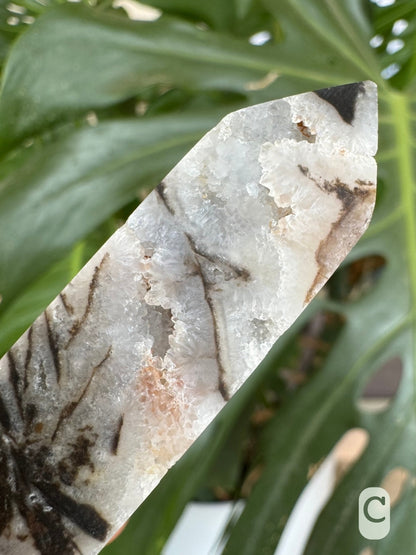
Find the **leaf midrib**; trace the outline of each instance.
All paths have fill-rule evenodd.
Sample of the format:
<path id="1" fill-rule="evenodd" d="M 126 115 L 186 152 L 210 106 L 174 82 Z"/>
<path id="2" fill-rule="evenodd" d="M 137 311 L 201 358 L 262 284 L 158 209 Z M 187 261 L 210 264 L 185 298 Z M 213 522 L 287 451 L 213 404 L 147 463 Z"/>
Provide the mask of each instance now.
<path id="1" fill-rule="evenodd" d="M 363 61 L 361 56 L 358 56 L 353 49 L 344 48 L 344 45 L 337 39 L 333 37 L 332 33 L 328 33 L 328 29 L 325 29 L 312 18 L 308 17 L 308 13 L 301 9 L 296 2 L 291 1 L 291 5 L 293 10 L 297 15 L 308 27 L 312 32 L 322 40 L 323 40 L 336 51 L 346 58 L 359 70 L 370 76 L 377 85 L 383 87 L 383 81 L 380 77 L 379 73 L 374 71 L 372 65 L 367 65 L 367 61 Z M 348 35 L 348 40 L 351 38 Z"/>
<path id="2" fill-rule="evenodd" d="M 409 310 L 413 322 L 415 321 L 416 307 L 416 210 L 414 198 L 414 172 L 412 132 L 410 125 L 409 115 L 411 112 L 410 98 L 404 93 L 392 92 L 389 96 L 390 104 L 394 122 L 393 126 L 397 148 L 398 177 L 403 209 L 404 223 L 406 234 L 405 242 L 406 248 L 406 258 L 409 275 L 409 282 L 410 296 L 411 300 Z M 413 331 L 412 357 L 413 365 L 413 377 L 414 391 L 416 391 L 416 326 L 414 326 Z M 416 400 L 414 404 L 416 410 Z"/>
<path id="3" fill-rule="evenodd" d="M 358 33 L 343 14 L 339 4 L 333 0 L 325 0 L 326 3 L 334 18 L 341 26 L 345 31 L 351 45 L 357 53 L 357 57 L 354 59 L 361 62 L 361 57 L 368 66 L 368 68 L 372 68 L 372 75 L 374 80 L 379 84 L 380 76 L 379 68 L 371 50 L 369 49 L 367 44 L 362 40 L 362 36 Z"/>

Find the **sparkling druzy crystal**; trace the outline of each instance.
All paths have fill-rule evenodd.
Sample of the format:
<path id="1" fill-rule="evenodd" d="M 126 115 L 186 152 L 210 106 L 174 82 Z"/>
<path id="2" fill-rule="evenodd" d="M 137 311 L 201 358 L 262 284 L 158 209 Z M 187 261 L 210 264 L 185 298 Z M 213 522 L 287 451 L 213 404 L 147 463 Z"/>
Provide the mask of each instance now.
<path id="1" fill-rule="evenodd" d="M 97 553 L 260 363 L 277 338 L 287 329 L 330 276 L 368 226 L 375 200 L 377 124 L 376 86 L 369 81 L 290 97 L 247 108 L 228 115 L 187 154 L 26 332 L 0 362 L 0 553 L 60 555 Z"/>

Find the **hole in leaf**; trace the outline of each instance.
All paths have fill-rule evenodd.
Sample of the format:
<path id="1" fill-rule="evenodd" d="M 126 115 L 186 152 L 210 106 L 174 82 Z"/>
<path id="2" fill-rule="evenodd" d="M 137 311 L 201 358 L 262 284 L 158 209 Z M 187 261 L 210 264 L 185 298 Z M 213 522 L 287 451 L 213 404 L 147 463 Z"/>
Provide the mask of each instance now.
<path id="1" fill-rule="evenodd" d="M 386 265 L 386 260 L 383 256 L 377 255 L 372 255 L 354 261 L 349 264 L 342 267 L 335 272 L 328 284 L 330 295 L 333 299 L 344 301 L 356 301 L 361 298 L 374 287 L 380 278 Z"/>
<path id="2" fill-rule="evenodd" d="M 141 116 L 143 116 L 146 112 L 150 103 L 144 101 L 140 101 L 136 103 L 135 107 L 135 111 L 136 115 Z"/>
<path id="3" fill-rule="evenodd" d="M 209 31 L 210 28 L 208 24 L 203 21 L 202 21 L 195 23 L 196 28 L 201 31 L 205 31 L 203 32 Z"/>
<path id="4" fill-rule="evenodd" d="M 383 36 L 379 35 L 375 35 L 370 39 L 369 43 L 372 48 L 377 48 L 381 46 L 383 44 L 384 40 Z"/>
<path id="5" fill-rule="evenodd" d="M 264 30 L 256 33 L 252 35 L 249 39 L 250 44 L 257 46 L 260 46 L 270 41 L 272 37 L 270 32 L 266 30 Z"/>
<path id="6" fill-rule="evenodd" d="M 28 148 L 32 146 L 34 143 L 35 142 L 33 138 L 27 138 L 23 143 L 24 148 Z"/>
<path id="7" fill-rule="evenodd" d="M 20 19 L 18 17 L 14 16 L 11 16 L 7 18 L 7 24 L 11 26 L 15 26 L 19 24 L 20 23 Z"/>
<path id="8" fill-rule="evenodd" d="M 254 81 L 247 82 L 244 86 L 245 90 L 253 91 L 257 90 L 261 90 L 267 87 L 275 81 L 279 76 L 279 74 L 273 71 L 270 71 L 262 78 L 258 80 Z"/>
<path id="9" fill-rule="evenodd" d="M 385 79 L 387 80 L 391 78 L 395 75 L 400 71 L 401 67 L 400 65 L 394 62 L 395 63 L 393 63 L 389 65 L 381 71 L 381 76 Z"/>
<path id="10" fill-rule="evenodd" d="M 260 478 L 263 472 L 263 465 L 259 464 L 252 469 L 247 475 L 241 487 L 241 497 L 245 498 L 249 497 L 254 486 Z"/>
<path id="11" fill-rule="evenodd" d="M 6 8 L 9 12 L 17 14 L 25 14 L 26 12 L 26 8 L 17 4 L 10 2 L 12 3 L 7 4 Z"/>
<path id="12" fill-rule="evenodd" d="M 359 552 L 359 555 L 374 555 L 374 551 L 371 547 L 367 547 L 365 548 Z"/>
<path id="13" fill-rule="evenodd" d="M 395 2 L 395 0 L 371 0 L 372 2 L 376 4 L 380 7 L 385 7 L 393 5 Z"/>
<path id="14" fill-rule="evenodd" d="M 387 45 L 386 48 L 386 52 L 389 54 L 393 54 L 401 50 L 405 45 L 404 41 L 401 39 L 396 39 L 390 40 Z"/>
<path id="15" fill-rule="evenodd" d="M 287 361 L 286 365 L 282 367 L 279 373 L 289 390 L 294 390 L 305 383 L 315 371 L 321 368 L 331 347 L 335 342 L 343 327 L 345 320 L 343 316 L 337 313 L 329 311 L 321 311 L 314 316 L 305 326 L 299 336 L 297 347 L 292 353 L 292 359 Z"/>
<path id="16" fill-rule="evenodd" d="M 359 409 L 366 412 L 377 413 L 386 410 L 390 405 L 399 387 L 401 381 L 403 370 L 403 366 L 400 357 L 393 357 L 386 362 L 378 369 L 372 375 L 365 386 L 357 403 Z"/>
<path id="17" fill-rule="evenodd" d="M 381 484 L 381 488 L 382 487 L 389 493 L 391 506 L 394 506 L 401 498 L 405 488 L 406 484 L 410 477 L 410 472 L 406 468 L 402 467 L 395 467 L 385 476 Z"/>
<path id="18" fill-rule="evenodd" d="M 407 28 L 409 24 L 407 20 L 401 19 L 394 21 L 394 23 L 392 29 L 392 34 L 396 36 L 398 36 L 402 34 Z"/>
<path id="19" fill-rule="evenodd" d="M 356 463 L 368 444 L 369 435 L 366 430 L 359 428 L 354 428 L 347 431 L 339 440 L 326 458 L 309 468 L 308 473 L 308 483 L 298 498 L 289 518 L 282 535 L 275 555 L 285 555 L 289 553 L 303 553 L 310 535 L 321 512 L 333 494 L 339 480 L 352 465 Z M 292 549 L 296 544 L 296 550 Z"/>
<path id="20" fill-rule="evenodd" d="M 87 113 L 86 117 L 86 121 L 88 125 L 92 127 L 96 127 L 98 125 L 99 121 L 97 115 L 94 111 L 91 111 Z"/>
<path id="21" fill-rule="evenodd" d="M 128 18 L 132 20 L 147 21 L 153 21 L 158 19 L 161 15 L 161 11 L 151 6 L 146 5 L 141 3 L 134 0 L 113 0 L 113 8 L 122 8 L 127 14 Z"/>
<path id="22" fill-rule="evenodd" d="M 368 431 L 362 428 L 352 428 L 345 433 L 337 443 L 334 448 L 333 453 L 336 463 L 336 482 L 339 482 L 341 479 L 358 460 L 362 455 L 368 445 L 370 437 Z"/>

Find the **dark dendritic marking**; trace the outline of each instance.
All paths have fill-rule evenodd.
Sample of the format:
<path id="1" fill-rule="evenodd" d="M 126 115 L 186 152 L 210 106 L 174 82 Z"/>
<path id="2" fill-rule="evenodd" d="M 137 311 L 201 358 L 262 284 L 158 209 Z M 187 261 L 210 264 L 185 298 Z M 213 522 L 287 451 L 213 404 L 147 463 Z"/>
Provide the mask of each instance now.
<path id="1" fill-rule="evenodd" d="M 191 251 L 193 252 L 196 272 L 200 277 L 202 282 L 204 293 L 204 297 L 210 311 L 213 324 L 214 340 L 218 370 L 218 388 L 224 400 L 229 401 L 230 395 L 225 379 L 225 370 L 222 361 L 220 343 L 220 336 L 217 321 L 217 316 L 211 290 L 216 284 L 214 276 L 215 270 L 222 274 L 224 280 L 235 279 L 245 282 L 249 281 L 251 278 L 249 271 L 243 268 L 237 266 L 217 255 L 213 255 L 198 249 L 192 237 L 183 230 L 184 234 L 188 241 Z M 164 205 L 171 215 L 175 215 L 175 211 L 170 204 L 166 192 L 166 184 L 162 181 L 155 189 Z M 209 263 L 214 272 L 209 273 L 205 268 L 204 272 L 204 261 Z"/>
<path id="2" fill-rule="evenodd" d="M 111 441 L 111 452 L 113 455 L 117 455 L 117 452 L 120 439 L 121 431 L 124 421 L 124 415 L 121 415 L 118 420 L 116 427 L 116 429 Z"/>
<path id="3" fill-rule="evenodd" d="M 335 194 L 342 204 L 342 214 L 346 213 L 356 202 L 360 198 L 366 198 L 369 193 L 369 189 L 375 185 L 372 182 L 359 180 L 356 182 L 358 186 L 352 189 L 338 178 L 333 181 L 324 180 L 320 180 L 312 175 L 310 171 L 306 166 L 298 165 L 299 169 L 303 175 L 315 183 L 318 188 L 330 194 Z"/>
<path id="4" fill-rule="evenodd" d="M 4 432 L 5 433 L 9 433 L 11 430 L 11 423 L 10 416 L 8 412 L 7 408 L 3 399 L 0 391 L 0 424 Z"/>
<path id="5" fill-rule="evenodd" d="M 104 255 L 100 263 L 95 267 L 92 278 L 89 285 L 89 290 L 86 304 L 84 312 L 81 318 L 75 321 L 72 326 L 69 333 L 70 336 L 67 342 L 66 346 L 67 348 L 70 344 L 80 332 L 88 317 L 92 307 L 95 292 L 98 286 L 100 273 L 102 270 L 105 263 L 109 259 L 109 254 L 107 251 Z M 63 299 L 61 298 L 62 302 L 64 303 Z"/>
<path id="6" fill-rule="evenodd" d="M 244 268 L 237 266 L 217 255 L 212 255 L 203 251 L 196 246 L 195 242 L 189 234 L 185 233 L 194 256 L 198 274 L 200 275 L 204 291 L 204 298 L 210 310 L 213 324 L 214 339 L 219 376 L 219 381 L 218 388 L 224 400 L 229 401 L 230 395 L 225 379 L 225 371 L 221 354 L 221 341 L 218 326 L 215 305 L 211 290 L 215 290 L 217 283 L 215 276 L 215 270 L 222 274 L 224 280 L 235 279 L 245 282 L 249 281 L 251 278 L 249 271 Z M 214 271 L 209 272 L 204 266 L 207 263 Z"/>
<path id="7" fill-rule="evenodd" d="M 38 451 L 33 451 L 33 446 L 24 450 L 18 449 L 12 445 L 10 449 L 13 463 L 13 474 L 19 486 L 12 497 L 20 513 L 25 519 L 36 546 L 40 551 L 42 555 L 58 555 L 62 553 L 70 555 L 76 552 L 80 552 L 70 535 L 62 520 L 62 516 L 66 517 L 87 534 L 98 540 L 103 541 L 107 533 L 109 525 L 91 505 L 78 502 L 62 491 L 56 479 L 56 470 L 50 459 L 50 450 L 43 445 Z"/>
<path id="8" fill-rule="evenodd" d="M 78 430 L 79 434 L 74 442 L 70 444 L 71 450 L 68 456 L 59 462 L 58 467 L 60 480 L 67 485 L 72 485 L 76 478 L 81 468 L 87 466 L 93 473 L 95 469 L 91 456 L 91 450 L 95 445 L 98 436 L 92 430 L 92 426 L 88 426 Z"/>
<path id="9" fill-rule="evenodd" d="M 59 295 L 59 297 L 67 313 L 72 316 L 74 312 L 74 308 L 73 307 L 69 302 L 65 294 L 66 293 L 61 292 Z"/>
<path id="10" fill-rule="evenodd" d="M 100 541 L 104 541 L 110 527 L 92 505 L 78 502 L 62 490 L 59 481 L 59 473 L 51 458 L 51 449 L 39 443 L 31 443 L 27 440 L 20 444 L 9 430 L 0 435 L 0 535 L 11 535 L 11 523 L 14 517 L 14 506 L 25 521 L 35 547 L 43 555 L 71 555 L 81 553 L 63 519 L 64 517 L 79 527 L 83 532 Z M 82 440 L 77 439 L 75 465 L 88 464 L 88 457 L 83 452 L 90 447 L 90 442 L 83 445 Z M 20 541 L 26 541 L 28 536 L 19 536 Z"/>
<path id="11" fill-rule="evenodd" d="M 23 421 L 22 389 L 20 376 L 18 372 L 17 373 L 16 363 L 12 349 L 10 349 L 7 354 L 7 357 L 9 369 L 9 382 L 11 383 L 13 390 L 17 406 L 21 418 Z"/>
<path id="12" fill-rule="evenodd" d="M 352 189 L 338 178 L 333 181 L 324 180 L 314 177 L 306 166 L 298 165 L 299 169 L 303 175 L 315 183 L 319 189 L 329 194 L 335 194 L 340 201 L 342 205 L 338 219 L 332 223 L 330 232 L 325 239 L 322 240 L 315 254 L 315 258 L 318 265 L 318 271 L 314 281 L 308 291 L 305 299 L 305 303 L 309 303 L 313 296 L 317 284 L 323 276 L 328 277 L 325 271 L 325 259 L 328 244 L 331 238 L 342 225 L 344 221 L 356 204 L 374 193 L 374 185 L 371 181 L 356 180 L 356 185 Z"/>
<path id="13" fill-rule="evenodd" d="M 62 488 L 73 485 L 81 468 L 86 466 L 92 474 L 95 470 L 92 455 L 98 435 L 89 424 L 77 430 L 68 446 L 68 452 L 57 459 L 53 454 L 54 441 L 59 429 L 85 398 L 95 375 L 111 355 L 111 345 L 102 358 L 91 370 L 89 379 L 75 401 L 67 403 L 58 416 L 55 431 L 51 434 L 39 417 L 39 411 L 32 398 L 28 399 L 31 373 L 33 369 L 34 327 L 27 331 L 27 351 L 19 358 L 11 348 L 5 359 L 8 365 L 10 390 L 13 394 L 17 410 L 8 407 L 13 402 L 9 393 L 3 394 L 0 384 L 0 535 L 11 537 L 13 520 L 18 513 L 26 523 L 28 534 L 15 536 L 22 541 L 33 541 L 33 546 L 43 555 L 73 555 L 81 552 L 75 542 L 69 525 L 70 521 L 86 534 L 100 541 L 104 541 L 109 529 L 109 524 L 91 504 L 78 502 Z M 60 348 L 60 337 L 53 328 L 54 323 L 46 311 L 38 329 L 46 329 L 47 343 L 50 355 L 46 352 L 37 363 L 36 373 L 45 373 L 44 364 L 54 366 L 58 383 L 61 375 Z M 90 287 L 89 300 L 91 304 L 98 273 L 96 271 L 94 283 Z M 45 390 L 48 386 L 45 378 L 37 385 Z"/>
<path id="14" fill-rule="evenodd" d="M 184 232 L 192 252 L 194 253 L 194 260 L 196 269 L 196 273 L 200 276 L 202 282 L 204 293 L 204 297 L 210 311 L 213 324 L 214 340 L 218 370 L 218 388 L 224 400 L 229 400 L 230 396 L 225 381 L 225 371 L 221 360 L 220 349 L 220 341 L 214 304 L 211 296 L 209 290 L 210 285 L 203 272 L 200 262 L 196 256 L 203 256 L 198 253 L 194 242 L 187 232 Z M 156 187 L 156 191 L 169 213 L 173 215 L 176 214 L 170 205 L 166 193 L 166 185 L 162 182 Z"/>
<path id="15" fill-rule="evenodd" d="M 24 369 L 24 390 L 26 391 L 28 387 L 29 383 L 29 380 L 28 375 L 32 357 L 32 352 L 33 330 L 33 325 L 29 328 L 28 333 L 28 343 L 25 360 Z"/>
<path id="16" fill-rule="evenodd" d="M 62 514 L 74 522 L 79 528 L 92 537 L 100 541 L 104 541 L 109 527 L 107 522 L 103 519 L 91 505 L 77 502 L 54 486 L 46 483 L 38 486 L 51 506 L 58 508 Z"/>
<path id="17" fill-rule="evenodd" d="M 5 532 L 13 516 L 13 507 L 12 500 L 9 494 L 10 484 L 7 483 L 8 477 L 8 468 L 6 456 L 1 450 L 0 453 L 0 536 Z M 1 440 L 0 443 L 1 446 Z"/>
<path id="18" fill-rule="evenodd" d="M 215 254 L 210 254 L 205 251 L 198 249 L 189 234 L 184 231 L 185 234 L 191 246 L 193 253 L 200 257 L 207 260 L 213 264 L 218 266 L 220 270 L 225 266 L 231 272 L 231 276 L 227 279 L 240 279 L 243 281 L 248 281 L 251 279 L 250 274 L 247 270 L 236 265 Z M 166 184 L 162 181 L 155 189 L 163 203 L 169 212 L 174 216 L 175 212 L 168 200 L 166 192 Z"/>
<path id="19" fill-rule="evenodd" d="M 35 404 L 31 403 L 27 403 L 24 408 L 25 435 L 29 434 L 33 431 L 36 433 L 40 433 L 43 428 L 43 424 L 40 422 L 38 422 L 34 429 L 35 420 L 38 414 L 38 410 Z"/>
<path id="20" fill-rule="evenodd" d="M 86 384 L 80 395 L 76 400 L 69 403 L 63 408 L 58 419 L 56 427 L 52 435 L 52 441 L 54 440 L 63 422 L 67 419 L 71 417 L 73 413 L 80 404 L 87 392 L 96 373 L 103 365 L 107 361 L 110 356 L 112 351 L 112 347 L 110 346 L 102 360 L 94 367 Z"/>
<path id="21" fill-rule="evenodd" d="M 246 269 L 238 266 L 226 260 L 222 257 L 218 255 L 209 254 L 201 249 L 197 249 L 193 241 L 193 251 L 195 255 L 208 262 L 216 272 L 221 273 L 224 281 L 228 281 L 232 279 L 236 279 L 246 283 L 251 280 L 250 272 Z M 216 284 L 215 276 L 206 276 L 206 277 L 212 285 Z"/>
<path id="22" fill-rule="evenodd" d="M 328 102 L 336 109 L 340 116 L 346 123 L 351 124 L 354 120 L 357 98 L 360 92 L 364 92 L 365 88 L 362 82 L 349 84 L 328 88 L 326 88 L 314 91 L 319 97 Z"/>
<path id="23" fill-rule="evenodd" d="M 56 374 L 57 383 L 61 382 L 60 381 L 61 373 L 62 367 L 61 369 L 60 351 L 57 340 L 53 331 L 50 320 L 49 315 L 46 309 L 43 314 L 44 314 L 45 323 L 47 332 L 47 336 L 49 347 L 52 357 Z"/>
<path id="24" fill-rule="evenodd" d="M 161 199 L 168 210 L 173 216 L 175 214 L 174 210 L 168 201 L 166 193 L 166 185 L 163 181 L 159 183 L 159 184 L 155 189 Z"/>
<path id="25" fill-rule="evenodd" d="M 204 297 L 210 311 L 213 325 L 214 340 L 218 370 L 218 389 L 226 402 L 230 399 L 230 396 L 225 379 L 225 370 L 222 361 L 220 345 L 220 338 L 217 321 L 217 317 L 214 302 L 210 292 L 210 287 L 211 285 L 207 279 L 200 262 L 199 257 L 203 256 L 199 252 L 192 238 L 187 234 L 185 234 L 188 240 L 190 247 L 194 254 L 197 272 L 201 279 L 204 292 Z"/>

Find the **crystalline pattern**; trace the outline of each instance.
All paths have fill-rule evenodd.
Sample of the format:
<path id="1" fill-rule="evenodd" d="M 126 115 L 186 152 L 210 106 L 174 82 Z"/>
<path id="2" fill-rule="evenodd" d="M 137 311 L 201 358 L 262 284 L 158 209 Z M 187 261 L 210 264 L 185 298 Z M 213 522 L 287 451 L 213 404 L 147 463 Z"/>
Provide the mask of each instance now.
<path id="1" fill-rule="evenodd" d="M 8 555 L 95 553 L 137 507 L 261 361 L 278 337 L 287 329 L 330 276 L 367 227 L 374 207 L 376 174 L 377 105 L 375 84 L 367 82 L 284 98 L 228 114 L 177 165 L 27 331 L 0 362 L 0 552 Z"/>

